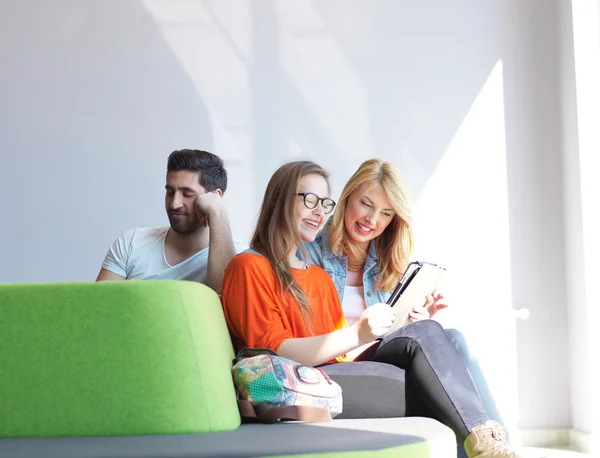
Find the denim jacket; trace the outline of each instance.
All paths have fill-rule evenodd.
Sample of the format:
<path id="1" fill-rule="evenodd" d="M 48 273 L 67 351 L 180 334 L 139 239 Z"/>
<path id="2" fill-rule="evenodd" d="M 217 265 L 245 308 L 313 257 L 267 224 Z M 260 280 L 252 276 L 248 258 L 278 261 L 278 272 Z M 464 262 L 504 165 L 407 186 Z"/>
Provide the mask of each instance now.
<path id="1" fill-rule="evenodd" d="M 324 269 L 333 281 L 341 303 L 342 303 L 346 281 L 348 260 L 347 256 L 337 256 L 332 252 L 331 241 L 329 235 L 330 219 L 325 226 L 319 233 L 313 242 L 309 243 L 302 243 L 309 255 L 307 262 L 314 264 Z M 379 290 L 376 286 L 379 270 L 374 241 L 370 243 L 363 276 L 364 297 L 367 308 L 368 307 L 380 302 L 386 302 L 392 291 L 384 292 Z"/>

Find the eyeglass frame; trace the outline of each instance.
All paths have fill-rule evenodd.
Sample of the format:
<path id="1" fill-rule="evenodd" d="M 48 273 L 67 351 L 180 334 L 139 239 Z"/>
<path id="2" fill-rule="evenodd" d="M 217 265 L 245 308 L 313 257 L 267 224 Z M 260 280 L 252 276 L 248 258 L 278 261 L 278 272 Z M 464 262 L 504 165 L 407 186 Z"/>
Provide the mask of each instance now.
<path id="1" fill-rule="evenodd" d="M 320 203 L 324 213 L 327 214 L 331 214 L 334 210 L 337 203 L 333 199 L 329 198 L 320 198 L 317 194 L 310 192 L 304 193 L 296 193 L 297 196 L 303 196 L 303 202 L 306 208 L 311 209 L 315 209 Z M 315 205 L 311 208 L 307 203 L 305 198 L 309 195 L 315 196 L 317 200 Z M 330 211 L 327 211 L 325 205 L 325 201 L 331 201 L 333 204 Z"/>

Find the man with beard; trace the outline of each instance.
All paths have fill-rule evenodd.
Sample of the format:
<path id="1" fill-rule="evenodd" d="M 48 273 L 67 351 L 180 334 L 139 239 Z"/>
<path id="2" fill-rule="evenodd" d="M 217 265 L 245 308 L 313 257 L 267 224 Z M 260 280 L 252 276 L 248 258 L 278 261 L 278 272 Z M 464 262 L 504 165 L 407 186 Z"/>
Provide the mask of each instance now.
<path id="1" fill-rule="evenodd" d="M 117 280 L 149 280 L 168 279 L 196 281 L 205 284 L 220 294 L 224 270 L 231 259 L 246 247 L 232 239 L 227 210 L 222 200 L 227 184 L 227 174 L 221 158 L 209 152 L 187 149 L 171 152 L 167 162 L 165 206 L 171 227 L 130 229 L 121 235 L 112 245 L 108 251 L 96 281 Z"/>

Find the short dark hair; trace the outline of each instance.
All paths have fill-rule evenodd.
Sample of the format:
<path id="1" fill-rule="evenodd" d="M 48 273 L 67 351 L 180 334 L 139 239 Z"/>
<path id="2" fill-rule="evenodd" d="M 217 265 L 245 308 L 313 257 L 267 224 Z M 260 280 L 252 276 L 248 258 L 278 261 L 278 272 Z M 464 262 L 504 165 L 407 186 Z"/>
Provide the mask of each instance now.
<path id="1" fill-rule="evenodd" d="M 218 188 L 224 193 L 227 187 L 227 173 L 222 159 L 216 155 L 209 152 L 200 150 L 183 149 L 174 151 L 169 155 L 167 163 L 167 171 L 184 171 L 199 172 L 199 181 L 201 186 L 208 192 L 214 191 Z"/>

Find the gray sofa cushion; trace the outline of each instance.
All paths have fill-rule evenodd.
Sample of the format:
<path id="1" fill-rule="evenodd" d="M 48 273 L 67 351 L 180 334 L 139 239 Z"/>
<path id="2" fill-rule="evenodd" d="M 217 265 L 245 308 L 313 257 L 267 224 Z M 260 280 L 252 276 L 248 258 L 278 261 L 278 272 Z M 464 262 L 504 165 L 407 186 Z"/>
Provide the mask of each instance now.
<path id="1" fill-rule="evenodd" d="M 355 420 L 337 420 L 324 424 L 286 423 L 271 425 L 248 424 L 234 431 L 191 435 L 174 435 L 33 439 L 18 439 L 0 440 L 0 456 L 16 458 L 197 458 L 203 457 L 222 458 L 314 454 L 310 456 L 334 457 L 349 451 L 367 451 L 369 457 L 394 456 L 410 458 L 429 457 L 449 457 L 456 456 L 455 436 L 451 430 L 437 421 L 425 418 L 402 418 Z"/>
<path id="2" fill-rule="evenodd" d="M 389 364 L 374 362 L 363 362 L 357 363 L 349 362 L 345 363 L 322 366 L 329 376 L 341 386 L 343 398 L 343 412 L 335 419 L 385 418 L 405 416 L 405 371 Z"/>

